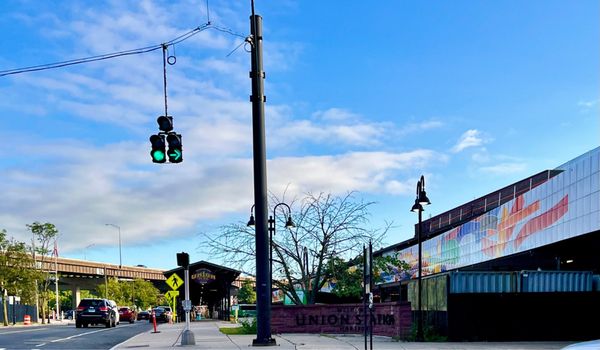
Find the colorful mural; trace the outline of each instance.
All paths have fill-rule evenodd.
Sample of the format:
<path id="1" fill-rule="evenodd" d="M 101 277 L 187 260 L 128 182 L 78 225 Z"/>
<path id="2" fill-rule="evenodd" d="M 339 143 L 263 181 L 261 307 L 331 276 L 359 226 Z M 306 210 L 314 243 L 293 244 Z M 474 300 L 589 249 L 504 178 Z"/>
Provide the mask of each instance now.
<path id="1" fill-rule="evenodd" d="M 562 172 L 545 183 L 480 216 L 475 219 L 426 241 L 422 243 L 423 254 L 422 271 L 424 276 L 454 269 L 521 252 L 600 229 L 599 189 L 600 177 L 600 147 L 573 160 L 558 168 Z M 412 268 L 403 275 L 397 273 L 384 276 L 384 283 L 394 282 L 404 279 L 417 277 L 418 267 L 418 246 L 415 245 L 395 253 L 398 259 L 407 262 Z"/>

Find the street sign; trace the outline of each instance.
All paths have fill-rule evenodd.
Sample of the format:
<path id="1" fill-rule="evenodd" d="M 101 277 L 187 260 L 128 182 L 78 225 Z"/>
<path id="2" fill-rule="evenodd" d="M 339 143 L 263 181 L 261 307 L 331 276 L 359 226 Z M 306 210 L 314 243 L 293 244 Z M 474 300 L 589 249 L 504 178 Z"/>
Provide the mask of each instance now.
<path id="1" fill-rule="evenodd" d="M 168 285 L 172 288 L 170 289 L 176 290 L 180 288 L 183 283 L 183 280 L 175 273 L 174 272 L 166 281 L 167 285 Z"/>
<path id="2" fill-rule="evenodd" d="M 179 291 L 172 290 L 165 293 L 165 297 L 169 300 L 169 305 L 173 305 L 176 297 L 179 296 Z"/>
<path id="3" fill-rule="evenodd" d="M 182 300 L 182 304 L 184 311 L 188 312 L 191 311 L 191 300 Z"/>

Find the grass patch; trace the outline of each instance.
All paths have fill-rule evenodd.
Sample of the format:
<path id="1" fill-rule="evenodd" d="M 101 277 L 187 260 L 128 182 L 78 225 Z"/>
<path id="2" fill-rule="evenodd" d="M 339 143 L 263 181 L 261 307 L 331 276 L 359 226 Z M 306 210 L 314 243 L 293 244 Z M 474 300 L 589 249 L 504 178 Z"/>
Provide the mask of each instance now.
<path id="1" fill-rule="evenodd" d="M 255 317 L 250 320 L 245 320 L 241 321 L 241 327 L 224 327 L 219 329 L 223 334 L 232 335 L 239 335 L 256 334 L 257 332 L 256 327 L 257 329 L 256 321 Z"/>
<path id="2" fill-rule="evenodd" d="M 227 335 L 235 335 L 252 334 L 256 334 L 254 333 L 250 333 L 245 331 L 243 327 L 222 327 L 224 328 L 219 328 L 220 332 Z"/>

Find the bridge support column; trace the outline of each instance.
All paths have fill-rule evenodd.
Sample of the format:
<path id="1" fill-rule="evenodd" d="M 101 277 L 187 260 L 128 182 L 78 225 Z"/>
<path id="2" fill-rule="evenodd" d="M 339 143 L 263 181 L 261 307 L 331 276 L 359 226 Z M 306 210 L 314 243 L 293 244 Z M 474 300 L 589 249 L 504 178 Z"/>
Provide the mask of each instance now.
<path id="1" fill-rule="evenodd" d="M 72 306 L 72 310 L 76 310 L 79 303 L 81 299 L 80 294 L 80 290 L 79 286 L 72 286 L 71 290 L 72 294 L 72 300 L 73 304 Z"/>

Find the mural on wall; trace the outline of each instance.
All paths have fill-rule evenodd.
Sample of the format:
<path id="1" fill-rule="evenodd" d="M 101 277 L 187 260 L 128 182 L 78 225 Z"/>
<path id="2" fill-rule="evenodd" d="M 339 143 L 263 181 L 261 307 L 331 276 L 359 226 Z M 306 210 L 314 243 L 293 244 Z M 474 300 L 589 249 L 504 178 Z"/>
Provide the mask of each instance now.
<path id="1" fill-rule="evenodd" d="M 424 276 L 454 269 L 521 252 L 600 229 L 600 212 L 598 208 L 600 173 L 600 147 L 569 162 L 559 168 L 564 171 L 547 182 L 472 220 L 422 243 L 423 252 L 422 271 Z M 414 245 L 400 251 L 388 253 L 395 254 L 397 259 L 403 260 L 412 267 L 408 271 L 401 273 L 397 271 L 383 276 L 383 283 L 395 282 L 411 278 L 416 278 L 418 273 L 418 246 Z"/>

